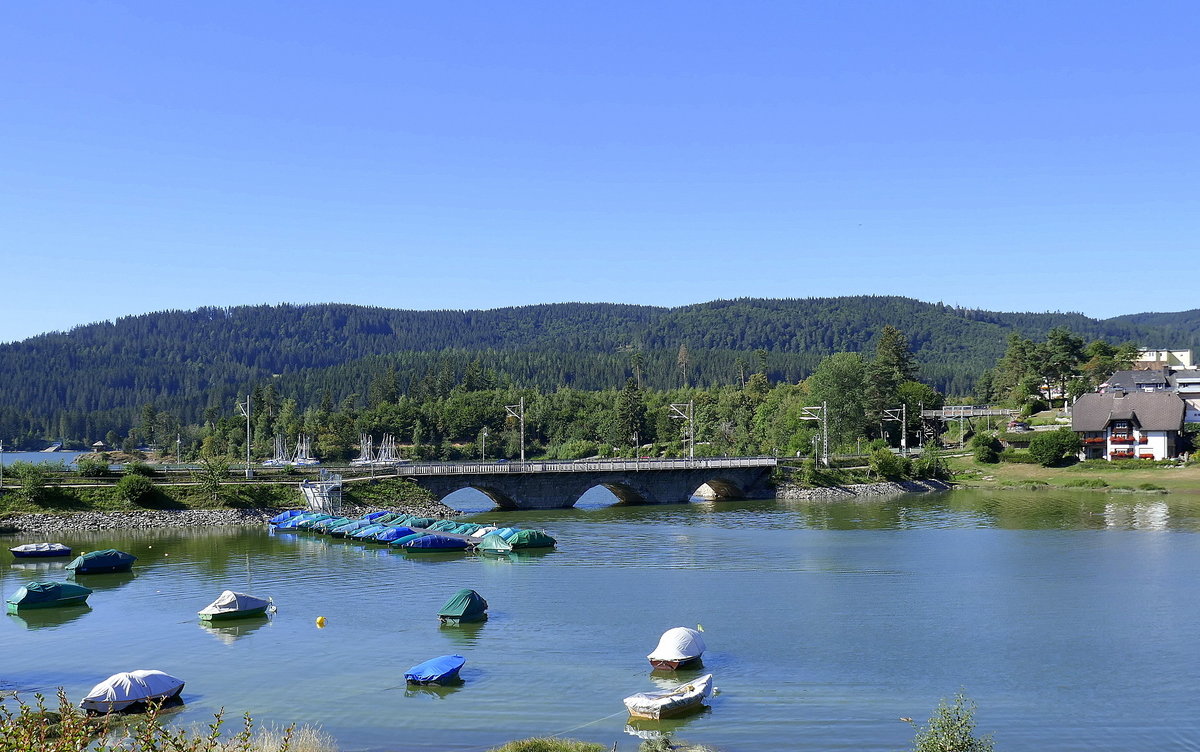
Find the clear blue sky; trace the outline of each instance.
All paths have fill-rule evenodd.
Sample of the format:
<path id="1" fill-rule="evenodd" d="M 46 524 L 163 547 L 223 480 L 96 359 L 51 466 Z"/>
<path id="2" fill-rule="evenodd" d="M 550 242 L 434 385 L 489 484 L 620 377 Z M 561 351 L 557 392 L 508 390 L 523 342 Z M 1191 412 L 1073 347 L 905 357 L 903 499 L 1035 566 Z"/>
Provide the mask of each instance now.
<path id="1" fill-rule="evenodd" d="M 205 305 L 337 301 L 406 308 L 480 308 L 573 300 L 675 305 L 728 297 L 798 297 L 875 293 L 1002 310 L 1077 310 L 1094 316 L 1200 307 L 1200 57 L 1196 45 L 1200 4 L 1075 2 L 603 2 L 315 3 L 9 2 L 0 32 L 0 342 L 128 314 Z"/>

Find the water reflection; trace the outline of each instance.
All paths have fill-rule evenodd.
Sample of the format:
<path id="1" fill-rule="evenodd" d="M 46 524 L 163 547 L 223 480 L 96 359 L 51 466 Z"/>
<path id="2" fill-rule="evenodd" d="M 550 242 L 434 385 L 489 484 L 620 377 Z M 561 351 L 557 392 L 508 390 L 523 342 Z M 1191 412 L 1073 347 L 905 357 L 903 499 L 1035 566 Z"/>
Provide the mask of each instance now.
<path id="1" fill-rule="evenodd" d="M 13 622 L 25 629 L 33 630 L 45 628 L 56 628 L 67 624 L 80 618 L 92 610 L 87 603 L 72 606 L 38 609 L 22 609 L 17 613 L 8 615 Z"/>
<path id="2" fill-rule="evenodd" d="M 72 572 L 69 578 L 78 584 L 86 586 L 94 591 L 119 589 L 134 581 L 137 577 L 136 572 L 130 572 L 76 575 Z"/>
<path id="3" fill-rule="evenodd" d="M 406 685 L 404 693 L 405 697 L 421 697 L 433 700 L 443 700 L 464 688 L 465 682 L 461 679 L 457 679 L 452 683 L 440 684 Z"/>
<path id="4" fill-rule="evenodd" d="M 264 616 L 252 617 L 216 623 L 205 621 L 199 621 L 200 628 L 210 634 L 226 645 L 231 645 L 239 639 L 248 636 L 270 623 L 270 617 Z"/>
<path id="5" fill-rule="evenodd" d="M 22 562 L 14 563 L 10 565 L 12 569 L 41 576 L 48 573 L 52 573 L 61 575 L 65 573 L 65 566 L 71 560 L 65 559 L 54 561 Z"/>
<path id="6" fill-rule="evenodd" d="M 486 620 L 481 622 L 455 623 L 440 623 L 439 632 L 449 638 L 449 640 L 457 645 L 472 647 L 478 644 L 480 639 L 480 634 L 487 624 Z"/>
<path id="7" fill-rule="evenodd" d="M 712 712 L 712 708 L 707 705 L 702 705 L 687 715 L 673 718 L 656 720 L 629 717 L 624 728 L 626 733 L 642 739 L 656 739 L 664 737 L 677 737 L 677 732 L 685 727 L 690 723 Z"/>
<path id="8" fill-rule="evenodd" d="M 1171 520 L 1169 505 L 1164 500 L 1150 503 L 1119 504 L 1111 503 L 1105 505 L 1103 515 L 1105 526 L 1109 528 L 1147 530 L 1167 530 Z"/>

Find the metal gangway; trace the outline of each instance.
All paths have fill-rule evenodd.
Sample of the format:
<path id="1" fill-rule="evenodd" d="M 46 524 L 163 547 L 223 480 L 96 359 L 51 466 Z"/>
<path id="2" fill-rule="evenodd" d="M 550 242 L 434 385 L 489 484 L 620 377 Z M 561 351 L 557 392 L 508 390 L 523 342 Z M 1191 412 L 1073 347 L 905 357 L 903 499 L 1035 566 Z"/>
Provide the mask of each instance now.
<path id="1" fill-rule="evenodd" d="M 300 489 L 305 498 L 307 507 L 311 511 L 334 515 L 339 515 L 341 510 L 343 490 L 343 479 L 341 475 L 322 469 L 319 474 L 319 478 L 315 481 L 307 479 L 300 483 Z"/>

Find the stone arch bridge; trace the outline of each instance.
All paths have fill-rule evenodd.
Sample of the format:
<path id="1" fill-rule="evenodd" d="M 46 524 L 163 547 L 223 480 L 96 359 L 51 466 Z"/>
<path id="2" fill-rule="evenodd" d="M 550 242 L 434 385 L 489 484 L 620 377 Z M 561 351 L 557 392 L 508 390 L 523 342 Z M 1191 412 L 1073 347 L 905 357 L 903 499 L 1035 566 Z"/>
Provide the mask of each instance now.
<path id="1" fill-rule="evenodd" d="M 625 504 L 656 504 L 685 503 L 704 485 L 716 499 L 765 498 L 773 495 L 769 480 L 778 461 L 770 457 L 612 460 L 593 460 L 570 462 L 526 462 L 426 463 L 396 466 L 396 477 L 408 478 L 440 499 L 460 489 L 473 488 L 482 492 L 503 509 L 551 509 L 572 507 L 585 492 L 597 486 L 604 486 Z"/>

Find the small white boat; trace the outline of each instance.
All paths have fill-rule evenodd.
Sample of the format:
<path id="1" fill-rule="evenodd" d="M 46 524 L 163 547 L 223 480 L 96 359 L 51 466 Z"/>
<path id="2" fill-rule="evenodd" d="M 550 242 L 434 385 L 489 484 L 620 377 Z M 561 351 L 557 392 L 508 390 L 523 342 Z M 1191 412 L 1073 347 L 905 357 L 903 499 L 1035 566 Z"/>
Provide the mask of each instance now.
<path id="1" fill-rule="evenodd" d="M 712 694 L 712 674 L 707 674 L 692 681 L 664 691 L 635 694 L 625 698 L 624 703 L 632 717 L 656 720 L 685 714 L 701 708 L 705 699 Z"/>
<path id="2" fill-rule="evenodd" d="M 198 612 L 199 617 L 206 621 L 224 620 L 238 618 L 261 616 L 274 609 L 273 603 L 268 599 L 264 599 L 238 592 L 226 590 L 213 602 Z"/>
<path id="3" fill-rule="evenodd" d="M 675 627 L 664 632 L 655 650 L 646 657 L 655 669 L 672 670 L 696 666 L 701 662 L 701 658 L 707 647 L 699 631 L 684 627 Z"/>
<path id="4" fill-rule="evenodd" d="M 115 674 L 97 685 L 80 702 L 80 707 L 86 710 L 101 713 L 117 712 L 139 703 L 168 700 L 177 697 L 184 687 L 184 681 L 157 670 L 137 670 Z"/>

